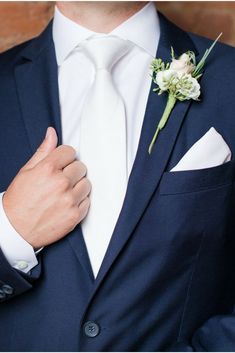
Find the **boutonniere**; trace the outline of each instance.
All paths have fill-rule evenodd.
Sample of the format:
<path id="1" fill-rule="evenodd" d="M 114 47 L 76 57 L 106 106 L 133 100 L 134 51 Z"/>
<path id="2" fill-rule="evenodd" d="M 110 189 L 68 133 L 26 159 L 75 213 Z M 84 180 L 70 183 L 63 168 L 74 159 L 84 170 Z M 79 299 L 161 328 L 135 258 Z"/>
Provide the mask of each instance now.
<path id="1" fill-rule="evenodd" d="M 201 93 L 200 89 L 200 85 L 198 81 L 203 74 L 203 69 L 207 58 L 210 53 L 222 34 L 222 32 L 213 43 L 209 49 L 207 49 L 200 61 L 196 63 L 195 53 L 191 51 L 188 51 L 184 53 L 176 60 L 173 48 L 171 46 L 171 63 L 165 63 L 159 57 L 153 60 L 150 67 L 152 71 L 152 78 L 157 87 L 152 90 L 160 95 L 166 92 L 168 95 L 167 104 L 148 149 L 150 155 L 159 134 L 166 124 L 177 101 L 181 101 L 193 99 L 193 100 L 198 101 Z"/>

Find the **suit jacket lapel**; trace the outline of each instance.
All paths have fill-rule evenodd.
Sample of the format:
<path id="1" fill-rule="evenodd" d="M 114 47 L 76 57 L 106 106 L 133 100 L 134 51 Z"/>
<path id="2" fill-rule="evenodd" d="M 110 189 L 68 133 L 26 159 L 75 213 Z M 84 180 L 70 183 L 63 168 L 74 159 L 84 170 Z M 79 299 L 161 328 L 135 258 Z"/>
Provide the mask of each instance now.
<path id="1" fill-rule="evenodd" d="M 44 32 L 37 38 L 32 41 L 22 50 L 21 57 L 21 61 L 15 68 L 15 76 L 18 94 L 21 107 L 22 115 L 28 135 L 29 141 L 32 149 L 32 153 L 34 153 L 44 138 L 47 127 L 52 126 L 56 128 L 60 144 L 62 140 L 60 118 L 60 114 L 58 92 L 58 80 L 57 69 L 54 46 L 52 38 L 52 24 L 50 23 Z"/>
<path id="2" fill-rule="evenodd" d="M 95 283 L 93 295 L 109 270 L 109 269 L 131 235 L 149 203 L 153 194 L 157 187 L 164 171 L 166 167 L 182 124 L 191 103 L 189 101 L 176 104 L 176 105 L 166 126 L 159 136 L 151 155 L 148 154 L 148 147 L 165 107 L 167 99 L 167 95 L 163 95 L 159 96 L 153 92 L 154 84 L 152 85 L 149 96 L 137 154 L 129 180 L 127 191 L 122 210 L 116 225 L 111 241 Z M 159 14 L 161 33 L 157 54 L 156 56 L 162 58 L 163 60 L 170 61 L 170 47 L 173 46 L 176 54 L 181 54 L 187 50 L 191 50 L 197 53 L 196 49 L 188 35 Z"/>
<path id="3" fill-rule="evenodd" d="M 58 85 L 58 73 L 54 45 L 52 38 L 52 23 L 50 23 L 46 30 L 37 38 L 32 41 L 29 45 L 24 48 L 21 54 L 22 59 L 15 68 L 15 75 L 16 83 L 21 109 L 23 119 L 33 154 L 44 139 L 45 133 L 48 126 L 53 126 L 57 132 L 59 143 L 62 144 L 62 137 L 59 100 Z M 94 278 L 82 234 L 81 228 L 79 225 L 67 238 L 70 244 L 85 272 L 89 274 L 90 280 L 94 282 Z"/>

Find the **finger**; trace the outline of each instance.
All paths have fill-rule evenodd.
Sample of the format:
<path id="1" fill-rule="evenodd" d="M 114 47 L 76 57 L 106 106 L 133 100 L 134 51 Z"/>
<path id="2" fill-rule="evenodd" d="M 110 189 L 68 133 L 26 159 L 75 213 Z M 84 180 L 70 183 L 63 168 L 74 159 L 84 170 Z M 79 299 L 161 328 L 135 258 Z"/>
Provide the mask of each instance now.
<path id="1" fill-rule="evenodd" d="M 55 150 L 50 153 L 50 155 L 45 158 L 42 162 L 43 163 L 49 163 L 54 166 L 55 169 L 60 170 L 64 169 L 66 167 L 73 162 L 76 158 L 76 152 L 74 148 L 70 146 L 64 145 L 58 146 Z"/>
<path id="2" fill-rule="evenodd" d="M 67 178 L 71 181 L 71 186 L 74 187 L 86 174 L 86 166 L 80 161 L 74 161 L 74 162 L 70 164 L 66 167 L 63 170 L 63 172 Z"/>
<path id="3" fill-rule="evenodd" d="M 89 210 L 90 204 L 90 200 L 87 196 L 79 205 L 78 207 L 79 221 L 79 222 L 83 220 L 86 216 Z"/>
<path id="4" fill-rule="evenodd" d="M 58 141 L 57 135 L 55 129 L 51 127 L 50 126 L 47 130 L 45 138 L 41 145 L 38 148 L 36 152 L 29 161 L 25 164 L 24 169 L 28 169 L 32 168 L 47 157 L 54 149 L 55 151 Z"/>
<path id="5" fill-rule="evenodd" d="M 91 191 L 91 184 L 89 180 L 85 177 L 84 177 L 76 184 L 72 191 L 73 194 L 77 204 L 79 205 L 90 193 Z"/>

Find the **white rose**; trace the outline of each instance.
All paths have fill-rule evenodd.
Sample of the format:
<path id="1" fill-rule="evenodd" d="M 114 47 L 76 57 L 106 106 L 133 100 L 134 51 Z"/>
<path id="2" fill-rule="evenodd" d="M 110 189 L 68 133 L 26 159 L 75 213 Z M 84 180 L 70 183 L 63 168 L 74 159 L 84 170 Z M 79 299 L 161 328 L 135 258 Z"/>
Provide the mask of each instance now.
<path id="1" fill-rule="evenodd" d="M 183 83 L 178 85 L 177 89 L 177 93 L 181 93 L 180 94 L 185 97 L 183 98 L 188 100 L 191 99 L 196 100 L 199 98 L 200 94 L 200 86 L 197 80 L 194 78 L 189 74 L 185 74 L 183 78 Z"/>
<path id="2" fill-rule="evenodd" d="M 185 53 L 181 55 L 179 59 L 173 59 L 171 64 L 170 65 L 170 69 L 173 70 L 177 71 L 179 75 L 188 74 L 190 74 L 195 68 L 195 66 L 191 63 L 190 58 L 188 54 Z"/>
<path id="3" fill-rule="evenodd" d="M 178 79 L 177 77 L 177 73 L 175 71 L 168 69 L 169 70 L 160 71 L 157 73 L 156 78 L 156 82 L 161 90 L 163 91 L 167 91 L 172 83 L 177 83 Z"/>

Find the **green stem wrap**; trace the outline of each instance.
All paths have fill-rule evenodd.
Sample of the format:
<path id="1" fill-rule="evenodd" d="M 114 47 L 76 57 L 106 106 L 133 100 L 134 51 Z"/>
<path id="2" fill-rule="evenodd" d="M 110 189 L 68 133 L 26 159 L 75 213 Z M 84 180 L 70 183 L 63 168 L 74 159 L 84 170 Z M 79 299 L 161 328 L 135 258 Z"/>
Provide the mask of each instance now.
<path id="1" fill-rule="evenodd" d="M 173 95 L 169 94 L 168 97 L 167 104 L 164 111 L 161 119 L 158 125 L 152 140 L 149 146 L 148 153 L 151 154 L 153 147 L 161 130 L 163 129 L 167 122 L 173 109 L 175 105 L 177 100 Z"/>

